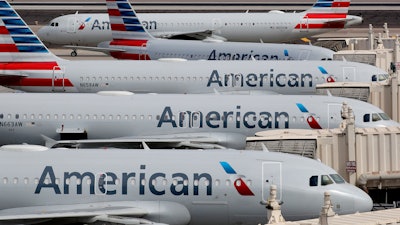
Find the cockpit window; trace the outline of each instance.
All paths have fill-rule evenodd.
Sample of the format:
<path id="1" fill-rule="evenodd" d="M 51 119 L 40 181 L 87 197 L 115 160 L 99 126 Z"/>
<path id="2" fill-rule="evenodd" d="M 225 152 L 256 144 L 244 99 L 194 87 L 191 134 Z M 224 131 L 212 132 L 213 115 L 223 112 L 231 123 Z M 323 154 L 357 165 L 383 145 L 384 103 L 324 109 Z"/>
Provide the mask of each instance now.
<path id="1" fill-rule="evenodd" d="M 318 176 L 313 176 L 311 177 L 310 177 L 309 181 L 309 185 L 312 186 L 318 186 Z"/>
<path id="2" fill-rule="evenodd" d="M 388 79 L 389 78 L 389 74 L 380 74 L 376 75 L 373 75 L 372 77 L 372 81 L 384 81 Z"/>
<path id="3" fill-rule="evenodd" d="M 372 122 L 370 121 L 374 122 L 382 120 L 390 120 L 390 118 L 387 114 L 383 113 L 374 113 L 370 114 L 365 114 L 363 117 L 364 122 Z"/>
<path id="4" fill-rule="evenodd" d="M 390 120 L 390 117 L 385 113 L 379 113 L 379 114 L 383 120 Z"/>
<path id="5" fill-rule="evenodd" d="M 370 114 L 365 114 L 363 117 L 363 121 L 366 122 L 370 122 Z"/>
<path id="6" fill-rule="evenodd" d="M 389 74 L 380 74 L 378 75 L 379 77 L 379 81 L 384 81 L 388 79 L 389 78 Z"/>
<path id="7" fill-rule="evenodd" d="M 381 120 L 381 117 L 378 115 L 380 114 L 374 113 L 372 115 L 372 121 L 375 122 Z"/>
<path id="8" fill-rule="evenodd" d="M 338 184 L 345 183 L 345 180 L 338 174 L 330 174 L 330 176 L 334 181 L 334 182 Z"/>
<path id="9" fill-rule="evenodd" d="M 51 21 L 50 26 L 54 27 L 58 27 L 59 23 L 58 25 L 58 22 L 52 22 Z"/>
<path id="10" fill-rule="evenodd" d="M 321 185 L 323 186 L 328 185 L 333 183 L 332 179 L 327 175 L 321 175 Z"/>

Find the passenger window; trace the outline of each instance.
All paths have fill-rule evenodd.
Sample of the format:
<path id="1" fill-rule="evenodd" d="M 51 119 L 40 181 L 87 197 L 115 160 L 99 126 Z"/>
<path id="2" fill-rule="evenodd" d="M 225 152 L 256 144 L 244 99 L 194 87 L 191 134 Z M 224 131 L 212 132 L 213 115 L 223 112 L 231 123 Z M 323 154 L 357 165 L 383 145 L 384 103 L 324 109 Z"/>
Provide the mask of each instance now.
<path id="1" fill-rule="evenodd" d="M 309 186 L 318 186 L 318 176 L 312 176 L 309 180 Z"/>
<path id="2" fill-rule="evenodd" d="M 333 183 L 333 182 L 328 175 L 321 175 L 321 185 L 323 186 L 328 185 Z"/>

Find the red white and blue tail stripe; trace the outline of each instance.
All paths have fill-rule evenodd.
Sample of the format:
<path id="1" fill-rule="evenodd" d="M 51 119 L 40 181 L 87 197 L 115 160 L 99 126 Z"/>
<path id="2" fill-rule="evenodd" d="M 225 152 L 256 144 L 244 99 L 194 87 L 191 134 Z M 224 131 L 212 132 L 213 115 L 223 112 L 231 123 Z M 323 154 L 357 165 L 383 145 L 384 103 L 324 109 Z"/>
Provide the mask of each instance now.
<path id="1" fill-rule="evenodd" d="M 317 1 L 312 8 L 306 11 L 303 17 L 303 21 L 296 25 L 295 29 L 339 29 L 344 28 L 348 11 L 350 4 L 350 0 L 317 0 Z"/>
<path id="2" fill-rule="evenodd" d="M 136 15 L 136 13 L 130 4 L 128 0 L 106 0 L 111 27 L 113 40 L 110 43 L 110 47 L 122 47 L 127 48 L 127 51 L 121 52 L 112 52 L 110 53 L 113 57 L 121 59 L 148 60 L 151 58 L 146 54 L 142 53 L 146 51 L 146 47 L 148 40 L 154 38 L 146 30 Z"/>
<path id="3" fill-rule="evenodd" d="M 8 87 L 25 85 L 28 86 L 42 86 L 44 82 L 55 87 L 59 82 L 55 79 L 51 79 L 52 75 L 54 77 L 62 71 L 57 61 L 59 58 L 52 54 L 27 25 L 18 14 L 10 5 L 7 1 L 0 0 L 0 85 L 8 86 Z"/>

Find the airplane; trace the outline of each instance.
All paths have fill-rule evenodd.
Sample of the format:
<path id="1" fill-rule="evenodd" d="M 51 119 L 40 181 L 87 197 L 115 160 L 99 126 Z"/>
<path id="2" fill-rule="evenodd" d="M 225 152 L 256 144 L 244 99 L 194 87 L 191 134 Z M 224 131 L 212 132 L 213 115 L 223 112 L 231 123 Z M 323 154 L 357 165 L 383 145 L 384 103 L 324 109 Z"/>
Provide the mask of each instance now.
<path id="1" fill-rule="evenodd" d="M 260 61 L 256 60 L 234 61 L 183 61 L 179 59 L 150 60 L 141 62 L 132 60 L 76 60 L 70 61 L 54 56 L 38 38 L 9 4 L 3 0 L 0 6 L 1 15 L 0 26 L 0 85 L 24 91 L 35 92 L 85 92 L 114 91 L 118 90 L 139 93 L 215 93 L 250 93 L 311 94 L 315 93 L 315 85 L 328 82 L 367 82 L 384 80 L 389 77 L 388 73 L 374 66 L 359 63 L 343 61 L 296 61 L 292 60 L 278 61 Z"/>
<path id="2" fill-rule="evenodd" d="M 186 39 L 197 39 L 209 41 L 270 42 L 274 43 L 298 40 L 302 38 L 333 31 L 362 23 L 362 18 L 357 16 L 347 15 L 350 4 L 350 0 L 317 0 L 315 4 L 309 9 L 303 12 L 285 13 L 281 11 L 274 10 L 267 13 L 155 13 L 138 14 L 145 27 L 153 36 L 163 38 Z M 95 47 L 101 42 L 112 40 L 110 25 L 108 14 L 104 13 L 99 13 L 81 14 L 77 13 L 58 17 L 50 21 L 48 25 L 43 26 L 38 32 L 40 39 L 50 44 L 65 45 L 90 46 Z M 77 55 L 76 51 L 72 51 L 71 55 Z"/>
<path id="3" fill-rule="evenodd" d="M 134 94 L 130 92 L 105 92 L 95 93 L 83 93 L 79 94 L 69 93 L 2 93 L 0 99 L 2 106 L 0 113 L 0 145 L 25 143 L 52 146 L 73 146 L 85 148 L 89 146 L 134 146 L 138 143 L 151 144 L 173 148 L 211 146 L 218 148 L 228 147 L 238 149 L 245 149 L 246 137 L 254 136 L 256 132 L 274 129 L 312 129 L 339 128 L 342 121 L 342 105 L 344 101 L 353 111 L 355 127 L 398 127 L 400 124 L 392 120 L 379 108 L 368 103 L 353 99 L 332 96 L 300 95 L 234 95 L 202 94 L 195 95 L 177 94 Z"/>
<path id="4" fill-rule="evenodd" d="M 165 58 L 182 58 L 192 60 L 198 60 L 202 59 L 209 60 L 304 60 L 332 60 L 334 52 L 326 48 L 309 45 L 256 43 L 236 42 L 209 42 L 190 40 L 179 40 L 155 38 L 145 29 L 128 0 L 123 1 L 107 1 L 108 12 L 110 16 L 112 34 L 113 40 L 99 43 L 97 47 L 77 46 L 71 46 L 72 48 L 89 50 L 102 52 L 119 59 L 147 60 Z"/>
<path id="5" fill-rule="evenodd" d="M 0 224 L 65 224 L 78 222 L 88 224 L 130 224 L 187 225 L 208 224 L 212 225 L 235 224 L 264 224 L 267 219 L 267 210 L 264 204 L 269 200 L 271 185 L 277 185 L 277 201 L 282 203 L 282 215 L 287 220 L 299 220 L 319 217 L 324 200 L 324 193 L 329 191 L 334 212 L 338 214 L 346 214 L 370 211 L 373 204 L 371 198 L 362 190 L 348 183 L 333 169 L 316 160 L 284 153 L 244 150 L 152 150 L 130 149 L 49 149 L 42 146 L 23 146 L 0 146 L 0 187 L 2 191 L 0 198 Z"/>

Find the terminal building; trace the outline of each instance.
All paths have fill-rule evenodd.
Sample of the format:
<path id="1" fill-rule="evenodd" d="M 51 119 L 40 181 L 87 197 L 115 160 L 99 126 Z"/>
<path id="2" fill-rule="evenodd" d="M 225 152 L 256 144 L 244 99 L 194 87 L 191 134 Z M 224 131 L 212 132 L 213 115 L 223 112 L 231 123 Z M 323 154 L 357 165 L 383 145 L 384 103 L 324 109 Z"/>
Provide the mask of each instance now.
<path id="1" fill-rule="evenodd" d="M 376 207 L 383 206 L 400 207 L 400 127 L 366 129 L 355 128 L 350 114 L 346 115 L 341 127 L 336 129 L 322 130 L 279 130 L 260 132 L 254 137 L 247 138 L 247 149 L 262 149 L 266 146 L 269 151 L 284 152 L 301 155 L 319 160 L 338 171 L 348 182 L 366 190 L 376 202 Z M 348 49 L 339 51 L 334 55 L 334 60 L 342 60 L 355 61 L 374 65 L 385 70 L 390 74 L 389 78 L 381 82 L 361 83 L 330 83 L 317 86 L 317 94 L 326 94 L 328 90 L 332 95 L 353 98 L 369 102 L 379 107 L 389 115 L 393 120 L 400 121 L 400 107 L 399 103 L 400 95 L 400 45 L 398 36 L 390 36 L 386 25 L 384 25 L 384 33 L 375 37 L 371 25 L 367 38 L 346 38 L 343 43 L 336 40 L 326 41 L 330 44 L 334 42 L 340 46 L 346 45 Z"/>

